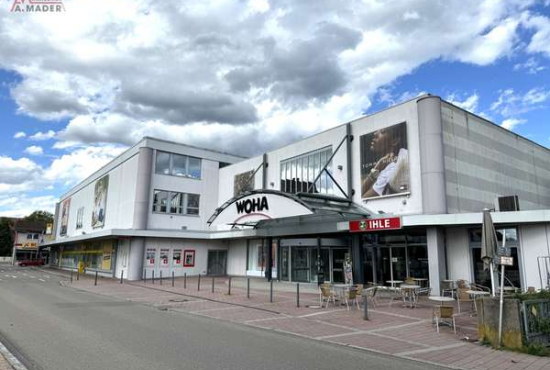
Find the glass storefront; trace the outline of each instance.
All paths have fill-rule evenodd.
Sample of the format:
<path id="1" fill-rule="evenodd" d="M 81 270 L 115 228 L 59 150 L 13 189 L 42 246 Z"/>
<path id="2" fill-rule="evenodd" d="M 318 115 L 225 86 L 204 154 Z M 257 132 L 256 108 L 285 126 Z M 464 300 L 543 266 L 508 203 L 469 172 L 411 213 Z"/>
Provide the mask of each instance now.
<path id="1" fill-rule="evenodd" d="M 349 242 L 346 238 L 338 239 L 328 239 L 321 239 L 321 246 L 318 246 L 318 239 L 307 239 L 281 240 L 280 267 L 280 280 L 286 281 L 315 283 L 321 281 L 325 282 L 344 283 L 344 263 L 346 259 L 350 258 L 350 248 L 347 246 Z"/>
<path id="2" fill-rule="evenodd" d="M 61 268 L 68 268 L 77 269 L 80 263 L 82 263 L 84 268 L 95 271 L 95 270 L 103 272 L 112 272 L 114 267 L 115 245 L 114 241 L 109 240 L 107 241 L 101 241 L 71 246 L 64 246 L 60 247 L 59 252 L 55 254 L 55 259 Z"/>
<path id="3" fill-rule="evenodd" d="M 513 257 L 513 266 L 506 266 L 505 271 L 505 285 L 521 288 L 521 282 L 519 266 L 518 244 L 517 229 L 515 228 L 497 229 L 497 238 L 499 247 L 503 245 L 503 238 L 506 234 L 506 246 L 510 251 L 510 256 Z M 483 262 L 481 259 L 481 251 L 482 229 L 473 229 L 469 231 L 470 246 L 473 266 L 474 282 L 485 287 L 491 287 L 490 273 L 488 269 L 484 270 Z M 500 273 L 498 267 L 495 272 L 498 276 Z"/>
<path id="4" fill-rule="evenodd" d="M 385 233 L 367 234 L 363 235 L 363 270 L 365 282 L 368 282 L 381 285 L 389 284 L 388 281 L 395 280 L 403 281 L 408 277 L 429 279 L 429 275 L 427 245 L 425 230 L 410 230 L 406 234 L 400 233 Z"/>

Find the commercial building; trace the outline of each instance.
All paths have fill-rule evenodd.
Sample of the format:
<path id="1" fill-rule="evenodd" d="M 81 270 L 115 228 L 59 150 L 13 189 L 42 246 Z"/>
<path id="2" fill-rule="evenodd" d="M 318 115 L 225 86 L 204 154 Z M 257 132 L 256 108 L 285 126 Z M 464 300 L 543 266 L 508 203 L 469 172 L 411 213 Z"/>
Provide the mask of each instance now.
<path id="1" fill-rule="evenodd" d="M 71 269 L 81 262 L 90 270 L 97 270 L 104 274 L 139 279 L 146 275 L 221 274 L 260 276 L 287 281 L 344 281 L 345 260 L 351 261 L 354 281 L 382 283 L 410 276 L 427 279 L 436 293 L 442 279 L 463 279 L 487 285 L 488 277 L 479 258 L 482 211 L 487 208 L 494 209 L 493 218 L 500 239 L 504 238 L 515 264 L 507 269 L 508 283 L 521 287 L 546 285 L 539 275 L 538 257 L 550 256 L 550 150 L 432 95 L 424 95 L 251 159 L 149 138 L 144 139 L 61 197 L 56 213 L 55 240 L 51 244 L 52 265 Z"/>
<path id="2" fill-rule="evenodd" d="M 45 241 L 47 230 L 47 226 L 46 222 L 34 221 L 26 221 L 19 219 L 14 221 L 13 232 L 13 237 L 14 243 L 11 261 L 13 265 L 19 261 L 39 258 L 44 255 L 40 253 L 39 248 Z"/>

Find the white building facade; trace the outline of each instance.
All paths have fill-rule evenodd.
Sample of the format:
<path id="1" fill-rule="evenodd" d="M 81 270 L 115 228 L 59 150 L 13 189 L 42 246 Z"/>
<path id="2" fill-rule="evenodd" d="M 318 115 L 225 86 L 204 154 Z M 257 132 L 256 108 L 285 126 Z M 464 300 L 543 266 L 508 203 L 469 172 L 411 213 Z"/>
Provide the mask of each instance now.
<path id="1" fill-rule="evenodd" d="M 426 95 L 366 116 L 257 157 L 247 159 L 232 155 L 149 138 L 144 139 L 62 197 L 56 212 L 55 240 L 52 245 L 52 264 L 64 268 L 76 268 L 79 263 L 89 271 L 135 280 L 148 276 L 219 274 L 268 277 L 286 281 L 316 282 L 344 280 L 344 261 L 352 261 L 354 281 L 383 283 L 413 277 L 428 279 L 434 292 L 438 292 L 441 279 L 461 279 L 486 284 L 488 278 L 480 260 L 481 212 L 486 208 L 498 208 L 492 215 L 500 236 L 504 235 L 515 262 L 506 275 L 509 284 L 524 288 L 545 286 L 539 277 L 538 258 L 550 255 L 550 150 L 431 95 Z M 364 220 L 381 219 L 380 226 L 368 231 Z"/>

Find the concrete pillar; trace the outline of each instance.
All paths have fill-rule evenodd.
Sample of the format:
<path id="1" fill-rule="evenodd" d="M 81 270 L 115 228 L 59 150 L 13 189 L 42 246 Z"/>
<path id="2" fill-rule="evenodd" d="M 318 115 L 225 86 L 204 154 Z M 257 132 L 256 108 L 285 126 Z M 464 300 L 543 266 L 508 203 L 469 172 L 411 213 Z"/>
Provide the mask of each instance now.
<path id="1" fill-rule="evenodd" d="M 446 268 L 445 241 L 444 231 L 442 228 L 434 227 L 427 227 L 427 245 L 428 253 L 429 275 L 431 291 L 431 295 L 440 295 L 440 284 L 441 280 L 447 279 Z"/>
<path id="2" fill-rule="evenodd" d="M 130 243 L 129 256 L 128 267 L 127 280 L 140 280 L 143 275 L 143 265 L 145 245 L 145 238 L 139 237 L 133 237 Z"/>
<path id="3" fill-rule="evenodd" d="M 446 191 L 444 157 L 441 112 L 441 101 L 439 97 L 433 96 L 428 96 L 417 101 L 419 127 L 420 149 L 422 200 L 424 214 L 440 214 L 447 213 Z"/>
<path id="4" fill-rule="evenodd" d="M 133 229 L 147 229 L 148 215 L 151 210 L 149 208 L 149 201 L 150 197 L 153 158 L 153 150 L 150 148 L 143 147 L 139 149 L 138 160 L 138 166 L 136 182 L 136 190 L 134 204 L 135 202 L 133 220 Z"/>

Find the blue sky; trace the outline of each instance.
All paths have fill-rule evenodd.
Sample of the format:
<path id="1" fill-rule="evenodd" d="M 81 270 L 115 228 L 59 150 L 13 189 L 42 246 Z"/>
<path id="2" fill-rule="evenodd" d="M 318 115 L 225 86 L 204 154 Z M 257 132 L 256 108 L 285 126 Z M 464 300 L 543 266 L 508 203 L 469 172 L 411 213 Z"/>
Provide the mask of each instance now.
<path id="1" fill-rule="evenodd" d="M 57 197 L 146 135 L 253 156 L 428 91 L 549 148 L 550 142 L 550 11 L 549 0 L 472 1 L 392 0 L 384 2 L 356 0 L 346 2 L 324 1 L 257 0 L 202 2 L 135 0 L 64 0 L 65 12 L 44 14 L 10 12 L 13 0 L 0 0 L 0 169 L 0 215 L 22 216 L 36 209 L 53 210 Z"/>

